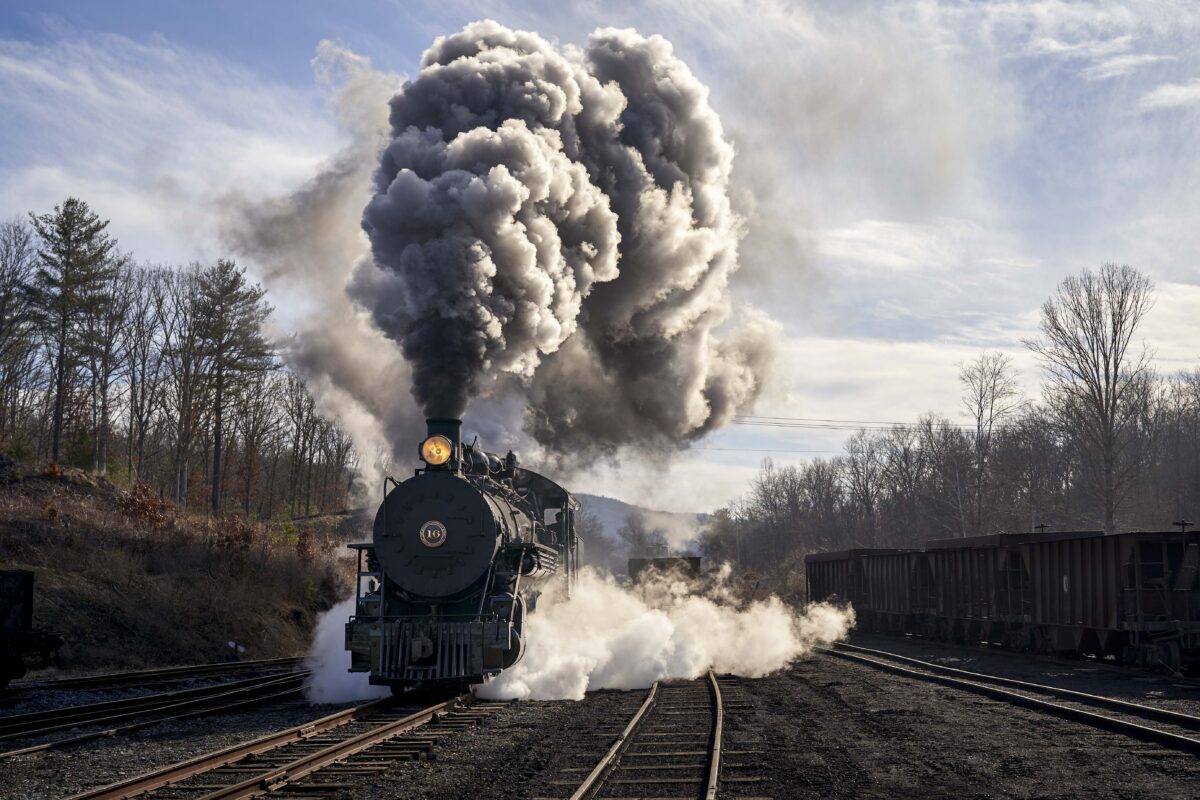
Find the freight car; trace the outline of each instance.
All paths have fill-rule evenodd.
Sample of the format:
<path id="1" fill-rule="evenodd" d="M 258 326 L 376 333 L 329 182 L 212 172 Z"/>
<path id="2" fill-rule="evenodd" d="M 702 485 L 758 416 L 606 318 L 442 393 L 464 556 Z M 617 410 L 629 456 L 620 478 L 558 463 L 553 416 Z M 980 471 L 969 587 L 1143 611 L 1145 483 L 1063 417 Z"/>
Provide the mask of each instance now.
<path id="1" fill-rule="evenodd" d="M 374 520 L 372 543 L 350 545 L 358 552 L 357 609 L 346 625 L 346 649 L 350 651 L 352 672 L 369 672 L 371 684 L 390 686 L 396 692 L 415 686 L 442 685 L 463 686 L 487 681 L 519 660 L 525 648 L 524 620 L 549 580 L 565 581 L 568 593 L 573 586 L 582 557 L 582 542 L 575 529 L 579 505 L 568 491 L 542 475 L 520 467 L 511 450 L 504 458 L 462 442 L 460 419 L 431 419 L 417 453 L 425 465 L 405 482 L 391 482 Z"/>
<path id="2" fill-rule="evenodd" d="M 989 642 L 1017 649 L 1107 657 L 1128 663 L 1165 666 L 1173 670 L 1200 664 L 1200 532 L 1138 532 L 1107 535 L 1097 531 L 1030 534 L 1007 534 L 930 541 L 923 551 L 859 550 L 810 555 L 805 559 L 810 601 L 836 599 L 854 604 L 861 629 L 915 634 L 959 642 Z"/>
<path id="3" fill-rule="evenodd" d="M 0 689 L 5 688 L 11 680 L 22 677 L 26 672 L 26 657 L 38 656 L 43 667 L 48 665 L 52 656 L 63 645 L 63 639 L 59 634 L 33 628 L 33 604 L 34 572 L 21 570 L 2 570 L 0 574 Z"/>

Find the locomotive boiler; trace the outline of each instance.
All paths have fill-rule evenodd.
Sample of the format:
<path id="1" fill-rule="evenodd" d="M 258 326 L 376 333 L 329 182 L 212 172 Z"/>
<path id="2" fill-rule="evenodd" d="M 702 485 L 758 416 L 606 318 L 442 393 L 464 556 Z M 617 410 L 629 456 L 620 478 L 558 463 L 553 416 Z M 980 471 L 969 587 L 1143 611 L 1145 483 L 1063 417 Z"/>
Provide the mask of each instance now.
<path id="1" fill-rule="evenodd" d="M 370 682 L 400 691 L 415 686 L 476 684 L 487 681 L 519 660 L 525 648 L 524 620 L 549 581 L 563 581 L 569 593 L 579 568 L 582 544 L 574 529 L 579 506 L 572 494 L 545 477 L 521 466 L 512 451 L 502 457 L 461 441 L 461 420 L 431 418 L 417 452 L 424 465 L 403 483 L 387 478 L 384 499 L 375 515 L 372 542 L 352 545 L 359 556 L 355 614 L 346 625 L 346 649 L 350 651 L 352 672 L 370 672 Z"/>

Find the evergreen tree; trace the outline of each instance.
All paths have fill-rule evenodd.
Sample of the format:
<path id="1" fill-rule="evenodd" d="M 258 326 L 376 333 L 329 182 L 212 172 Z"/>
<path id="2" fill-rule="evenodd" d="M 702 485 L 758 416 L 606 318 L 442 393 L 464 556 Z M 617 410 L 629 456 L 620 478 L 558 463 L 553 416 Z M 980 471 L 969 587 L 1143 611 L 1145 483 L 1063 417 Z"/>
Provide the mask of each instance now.
<path id="1" fill-rule="evenodd" d="M 213 428 L 212 513 L 219 514 L 222 508 L 224 463 L 223 459 L 224 413 L 232 387 L 247 376 L 274 368 L 273 349 L 262 333 L 262 326 L 272 309 L 264 300 L 265 290 L 260 285 L 247 283 L 244 270 L 230 260 L 220 260 L 213 266 L 201 272 L 199 277 L 198 316 L 200 323 L 200 341 L 208 356 L 213 393 Z"/>
<path id="2" fill-rule="evenodd" d="M 106 232 L 108 221 L 100 219 L 83 200 L 68 198 L 51 213 L 38 216 L 31 214 L 30 219 L 40 239 L 39 264 L 29 289 L 29 297 L 34 316 L 51 352 L 51 367 L 54 397 L 52 414 L 51 459 L 56 462 L 60 459 L 64 411 L 68 390 L 85 344 L 85 320 L 103 301 L 105 284 L 110 281 L 116 268 L 109 257 L 116 243 Z"/>

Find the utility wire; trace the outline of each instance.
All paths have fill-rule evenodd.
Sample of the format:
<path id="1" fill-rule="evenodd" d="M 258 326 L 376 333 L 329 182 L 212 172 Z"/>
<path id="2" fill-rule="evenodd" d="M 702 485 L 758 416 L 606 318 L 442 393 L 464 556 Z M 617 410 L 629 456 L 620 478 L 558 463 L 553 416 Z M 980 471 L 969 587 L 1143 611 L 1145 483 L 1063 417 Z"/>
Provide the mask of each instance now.
<path id="1" fill-rule="evenodd" d="M 916 429 L 923 427 L 923 423 L 901 422 L 877 420 L 842 420 L 811 418 L 751 416 L 742 415 L 734 417 L 731 424 L 754 427 L 789 428 L 823 430 L 880 430 L 885 431 L 893 428 Z M 965 430 L 974 430 L 977 426 L 973 423 L 956 423 L 944 420 L 937 420 L 934 427 L 948 427 Z M 1002 424 L 992 424 L 993 431 L 1011 427 Z"/>
<path id="2" fill-rule="evenodd" d="M 697 451 L 732 452 L 758 452 L 781 453 L 833 454 L 844 452 L 839 450 L 819 450 L 787 449 L 767 448 L 763 449 L 745 448 L 723 448 L 698 447 L 689 449 Z"/>

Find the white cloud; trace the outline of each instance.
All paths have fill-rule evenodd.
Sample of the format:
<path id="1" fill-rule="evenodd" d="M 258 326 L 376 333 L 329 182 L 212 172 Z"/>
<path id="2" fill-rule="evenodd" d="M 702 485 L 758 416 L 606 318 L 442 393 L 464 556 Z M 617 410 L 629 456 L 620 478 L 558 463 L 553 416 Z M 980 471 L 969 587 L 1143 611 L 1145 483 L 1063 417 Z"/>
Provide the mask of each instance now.
<path id="1" fill-rule="evenodd" d="M 964 246 L 969 242 L 979 240 L 982 228 L 973 221 L 943 217 L 926 224 L 870 219 L 858 221 L 852 225 L 825 231 L 819 236 L 821 254 L 828 259 L 849 261 L 864 265 L 895 270 L 919 270 L 942 271 L 959 265 L 964 255 Z"/>
<path id="2" fill-rule="evenodd" d="M 1186 84 L 1163 84 L 1148 92 L 1143 96 L 1140 102 L 1140 108 L 1144 111 L 1179 108 L 1200 103 L 1200 78 L 1196 78 Z"/>
<path id="3" fill-rule="evenodd" d="M 1156 285 L 1154 306 L 1143 322 L 1141 334 L 1154 353 L 1156 367 L 1160 373 L 1167 374 L 1200 367 L 1200 333 L 1197 329 L 1195 320 L 1200 304 L 1200 285 L 1194 282 L 1186 283 L 1161 281 Z"/>
<path id="4" fill-rule="evenodd" d="M 1098 58 L 1129 51 L 1132 41 L 1132 35 L 1126 34 L 1109 39 L 1072 42 L 1063 42 L 1051 36 L 1041 36 L 1031 39 L 1026 51 L 1032 55 L 1046 55 L 1076 58 Z"/>
<path id="5" fill-rule="evenodd" d="M 337 133 L 315 90 L 303 91 L 266 81 L 231 62 L 159 39 L 136 41 L 116 35 L 76 34 L 43 44 L 0 40 L 0 113 L 8 150 L 0 156 L 0 218 L 31 211 L 46 211 L 69 194 L 79 195 L 112 222 L 113 233 L 139 257 L 176 262 L 218 256 L 212 210 L 217 199 L 233 188 L 263 192 L 278 191 L 305 178 L 337 144 Z"/>
<path id="6" fill-rule="evenodd" d="M 1131 74 L 1145 65 L 1174 59 L 1175 57 L 1151 54 L 1127 54 L 1105 59 L 1080 71 L 1080 76 L 1088 80 L 1104 80 Z"/>

